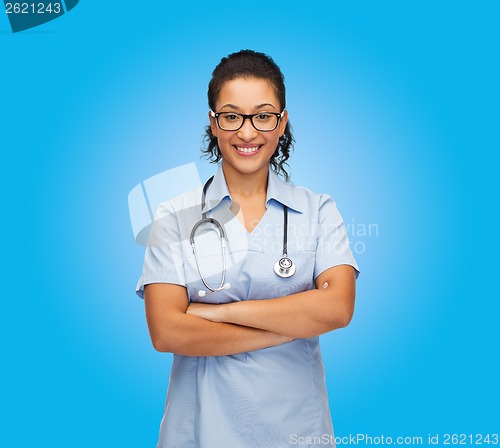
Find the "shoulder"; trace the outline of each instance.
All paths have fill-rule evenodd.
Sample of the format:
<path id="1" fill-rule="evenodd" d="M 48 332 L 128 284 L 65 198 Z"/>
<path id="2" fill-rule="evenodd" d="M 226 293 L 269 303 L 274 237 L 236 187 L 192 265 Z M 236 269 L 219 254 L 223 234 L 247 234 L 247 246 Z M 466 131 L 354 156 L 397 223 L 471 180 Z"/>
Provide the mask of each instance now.
<path id="1" fill-rule="evenodd" d="M 201 201 L 202 187 L 200 186 L 192 190 L 182 193 L 175 197 L 168 200 L 164 201 L 159 204 L 155 215 L 155 219 L 160 219 L 165 216 L 170 214 L 174 214 L 176 215 L 181 212 L 197 207 L 198 209 L 201 205 Z"/>
<path id="2" fill-rule="evenodd" d="M 189 237 L 190 230 L 194 224 L 201 218 L 201 198 L 202 186 L 186 192 L 166 201 L 160 203 L 156 211 L 152 228 L 151 234 L 158 234 L 162 238 L 165 233 L 174 233 L 180 236 L 180 239 L 185 239 Z"/>
<path id="3" fill-rule="evenodd" d="M 293 195 L 300 199 L 305 199 L 314 202 L 319 202 L 324 201 L 328 198 L 332 198 L 327 194 L 323 193 L 318 193 L 306 187 L 292 184 L 288 184 L 291 190 Z"/>
<path id="4" fill-rule="evenodd" d="M 287 182 L 280 180 L 281 186 L 286 196 L 290 202 L 291 207 L 303 212 L 308 212 L 319 211 L 327 203 L 335 204 L 332 198 L 329 194 L 322 193 L 318 193 L 306 187 Z"/>

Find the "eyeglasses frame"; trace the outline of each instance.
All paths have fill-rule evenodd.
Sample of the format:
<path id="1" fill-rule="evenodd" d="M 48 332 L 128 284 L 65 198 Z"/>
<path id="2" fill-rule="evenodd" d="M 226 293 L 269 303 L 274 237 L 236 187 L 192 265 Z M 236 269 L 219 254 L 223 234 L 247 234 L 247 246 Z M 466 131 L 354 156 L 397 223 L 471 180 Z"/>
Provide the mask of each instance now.
<path id="1" fill-rule="evenodd" d="M 243 114 L 235 112 L 219 112 L 217 113 L 211 110 L 210 109 L 210 114 L 216 121 L 218 127 L 222 130 L 228 132 L 232 132 L 240 130 L 243 126 L 246 119 L 249 119 L 251 123 L 255 130 L 259 132 L 271 132 L 275 130 L 279 125 L 280 121 L 283 116 L 285 111 L 280 112 L 282 113 L 269 112 L 265 112 L 267 114 L 275 115 L 278 119 L 276 125 L 273 129 L 265 130 L 258 129 L 253 122 L 253 117 L 264 113 L 264 112 L 261 112 L 254 114 Z M 229 130 L 222 127 L 219 122 L 219 116 L 223 114 L 228 114 L 231 113 L 243 117 L 243 120 L 240 126 L 236 129 Z"/>

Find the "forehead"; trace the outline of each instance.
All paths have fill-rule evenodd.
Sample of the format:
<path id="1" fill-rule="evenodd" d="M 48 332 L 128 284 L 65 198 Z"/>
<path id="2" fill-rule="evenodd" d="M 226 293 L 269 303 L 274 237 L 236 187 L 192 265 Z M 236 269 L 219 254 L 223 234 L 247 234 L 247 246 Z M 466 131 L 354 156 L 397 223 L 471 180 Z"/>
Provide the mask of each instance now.
<path id="1" fill-rule="evenodd" d="M 217 98 L 217 108 L 221 107 L 226 104 L 232 104 L 239 107 L 254 107 L 261 104 L 268 103 L 272 104 L 278 109 L 279 103 L 274 86 L 269 80 L 257 78 L 237 78 L 232 80 L 224 82 Z"/>

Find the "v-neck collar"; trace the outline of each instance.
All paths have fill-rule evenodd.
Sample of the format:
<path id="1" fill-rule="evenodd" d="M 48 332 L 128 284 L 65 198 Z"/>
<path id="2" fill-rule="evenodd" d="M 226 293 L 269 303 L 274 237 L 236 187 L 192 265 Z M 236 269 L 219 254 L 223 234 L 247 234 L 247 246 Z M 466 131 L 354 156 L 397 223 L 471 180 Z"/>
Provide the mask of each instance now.
<path id="1" fill-rule="evenodd" d="M 293 190 L 292 185 L 281 180 L 273 170 L 269 167 L 268 183 L 266 199 L 266 210 L 269 206 L 269 203 L 273 200 L 278 202 L 299 213 L 303 213 L 303 206 L 293 198 Z M 230 203 L 232 201 L 223 172 L 222 167 L 220 166 L 206 194 L 206 202 L 205 206 L 202 210 L 203 213 L 213 211 L 223 201 L 229 199 Z M 265 213 L 261 219 L 264 219 Z"/>

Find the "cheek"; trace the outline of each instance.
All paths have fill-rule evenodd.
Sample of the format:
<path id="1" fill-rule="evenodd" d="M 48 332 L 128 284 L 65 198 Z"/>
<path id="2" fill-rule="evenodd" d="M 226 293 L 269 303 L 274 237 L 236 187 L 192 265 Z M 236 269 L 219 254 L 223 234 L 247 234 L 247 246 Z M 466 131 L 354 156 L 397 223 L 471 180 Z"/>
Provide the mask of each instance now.
<path id="1" fill-rule="evenodd" d="M 273 135 L 268 137 L 268 143 L 273 149 L 273 150 L 277 147 L 279 143 L 279 139 L 281 134 L 281 132 L 277 131 L 279 132 L 274 131 Z"/>
<path id="2" fill-rule="evenodd" d="M 220 131 L 219 129 L 217 136 L 219 144 L 219 146 L 222 145 L 227 145 L 229 144 L 230 136 L 226 135 L 227 134 L 223 131 Z"/>
<path id="3" fill-rule="evenodd" d="M 217 143 L 219 148 L 223 153 L 227 153 L 231 146 L 230 137 L 231 136 L 225 135 L 225 132 L 219 130 L 217 136 L 216 134 L 217 139 Z"/>

